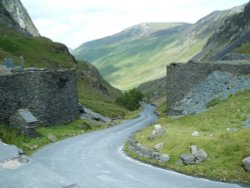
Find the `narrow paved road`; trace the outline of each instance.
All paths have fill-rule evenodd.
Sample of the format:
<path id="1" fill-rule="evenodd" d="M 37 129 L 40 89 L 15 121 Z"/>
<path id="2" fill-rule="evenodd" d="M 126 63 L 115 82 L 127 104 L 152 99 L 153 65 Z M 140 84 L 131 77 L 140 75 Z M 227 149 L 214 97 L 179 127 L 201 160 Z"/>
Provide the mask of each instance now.
<path id="1" fill-rule="evenodd" d="M 124 143 L 128 138 L 131 133 L 144 127 L 155 121 L 156 117 L 153 112 L 154 108 L 152 106 L 146 105 L 144 112 L 142 112 L 138 118 L 124 123 L 118 126 L 108 129 L 74 137 L 48 146 L 34 154 L 32 158 L 40 164 L 49 167 L 52 171 L 56 172 L 59 176 L 64 177 L 67 181 L 78 184 L 84 188 L 238 188 L 242 186 L 231 184 L 226 184 L 188 176 L 150 166 L 133 160 L 125 156 L 121 150 Z"/>

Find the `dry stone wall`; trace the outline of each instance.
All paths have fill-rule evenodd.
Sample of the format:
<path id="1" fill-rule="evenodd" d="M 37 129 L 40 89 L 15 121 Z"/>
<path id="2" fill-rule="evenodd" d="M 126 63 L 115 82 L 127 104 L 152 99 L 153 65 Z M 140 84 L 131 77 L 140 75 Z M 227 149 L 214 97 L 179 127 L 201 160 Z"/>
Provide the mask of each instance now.
<path id="1" fill-rule="evenodd" d="M 179 63 L 174 63 L 167 67 L 167 115 L 183 115 L 195 113 L 199 112 L 204 111 L 208 102 L 215 98 L 226 97 L 231 94 L 233 94 L 240 90 L 250 89 L 250 62 L 239 62 L 233 61 L 229 62 L 225 61 L 221 61 L 219 62 L 212 62 L 202 63 L 190 62 L 185 64 Z"/>
<path id="2" fill-rule="evenodd" d="M 66 123 L 79 118 L 78 102 L 76 88 L 76 74 L 75 70 L 56 70 L 58 71 L 39 69 L 27 69 L 13 72 L 9 74 L 0 75 L 0 122 L 9 122 L 9 118 L 13 115 L 20 109 L 28 109 L 39 121 L 41 123 L 45 125 L 57 124 Z"/>

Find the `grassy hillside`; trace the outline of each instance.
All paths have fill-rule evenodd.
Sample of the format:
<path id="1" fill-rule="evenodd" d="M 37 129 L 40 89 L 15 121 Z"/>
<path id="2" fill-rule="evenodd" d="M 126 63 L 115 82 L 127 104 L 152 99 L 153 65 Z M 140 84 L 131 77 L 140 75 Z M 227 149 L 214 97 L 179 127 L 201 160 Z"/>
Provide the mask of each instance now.
<path id="1" fill-rule="evenodd" d="M 250 174 L 243 169 L 241 162 L 244 158 L 250 155 L 249 142 L 250 144 L 250 129 L 243 127 L 244 123 L 249 116 L 250 112 L 250 91 L 244 91 L 232 96 L 216 105 L 208 109 L 208 111 L 198 114 L 178 118 L 174 118 L 163 116 L 157 122 L 166 128 L 166 133 L 153 141 L 147 139 L 153 129 L 152 126 L 146 128 L 137 134 L 136 137 L 139 141 L 141 143 L 152 149 L 155 144 L 163 142 L 164 146 L 161 152 L 162 154 L 166 153 L 170 155 L 170 161 L 166 163 L 158 164 L 165 168 L 172 169 L 184 173 L 218 180 L 222 180 L 236 182 L 241 182 L 250 184 Z M 197 147 L 205 150 L 208 154 L 208 159 L 199 165 L 193 165 L 185 166 L 179 163 L 180 155 L 185 153 L 189 153 L 191 145 L 197 145 Z M 191 135 L 193 131 L 198 131 L 201 135 L 198 137 L 192 137 Z M 154 163 L 156 162 L 146 160 L 147 162 Z M 135 157 L 139 157 L 133 153 L 131 154 Z"/>
<path id="2" fill-rule="evenodd" d="M 36 67 L 51 68 L 53 69 L 61 67 L 68 68 L 73 68 L 76 64 L 74 59 L 69 53 L 67 48 L 63 45 L 59 43 L 54 43 L 49 39 L 42 37 L 31 37 L 17 32 L 2 25 L 0 25 L 0 59 L 2 60 L 5 58 L 12 58 L 18 66 L 20 56 L 23 56 L 25 61 L 25 67 L 35 66 Z"/>
<path id="3" fill-rule="evenodd" d="M 119 106 L 115 103 L 116 98 L 120 97 L 122 93 L 118 90 L 114 88 L 107 82 L 103 79 L 97 70 L 94 66 L 87 62 L 78 62 L 78 85 L 77 83 L 78 91 L 79 102 L 89 107 L 95 111 L 111 118 L 124 117 L 125 113 L 127 113 L 126 109 Z"/>
<path id="4" fill-rule="evenodd" d="M 117 35 L 112 41 L 110 38 L 106 38 L 83 45 L 74 51 L 73 53 L 78 60 L 84 58 L 93 63 L 99 69 L 101 73 L 110 83 L 118 88 L 127 89 L 137 86 L 141 83 L 161 77 L 165 74 L 165 69 L 166 63 L 169 63 L 173 61 L 186 61 L 200 51 L 206 41 L 202 39 L 183 40 L 179 39 L 181 36 L 181 31 L 189 25 L 185 24 L 161 24 L 168 26 L 167 29 L 163 29 L 153 32 L 146 33 L 140 30 L 137 34 L 133 35 L 131 33 L 135 32 L 133 27 L 122 32 L 126 32 L 125 38 L 119 37 L 121 39 L 116 41 Z M 150 27 L 154 24 L 152 24 L 147 27 Z M 108 43 L 108 39 L 110 39 Z"/>
<path id="5" fill-rule="evenodd" d="M 144 82 L 154 80 L 165 76 L 166 72 L 166 65 L 173 62 L 186 62 L 197 54 L 202 50 L 209 38 L 224 22 L 226 18 L 243 10 L 241 9 L 243 8 L 237 7 L 232 9 L 223 11 L 216 11 L 198 21 L 196 24 L 176 23 L 147 23 L 134 26 L 114 35 L 97 40 L 85 43 L 73 51 L 74 56 L 79 60 L 85 59 L 94 64 L 100 71 L 104 78 L 117 88 L 126 89 L 130 89 L 139 85 Z"/>

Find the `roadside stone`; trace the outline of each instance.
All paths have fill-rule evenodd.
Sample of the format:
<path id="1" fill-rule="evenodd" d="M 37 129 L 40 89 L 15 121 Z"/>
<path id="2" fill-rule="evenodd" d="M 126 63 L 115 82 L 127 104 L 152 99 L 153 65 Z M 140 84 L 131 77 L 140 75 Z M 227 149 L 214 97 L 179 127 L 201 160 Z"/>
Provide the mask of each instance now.
<path id="1" fill-rule="evenodd" d="M 191 153 L 189 154 L 182 154 L 180 157 L 184 165 L 191 165 L 198 164 L 202 162 L 208 158 L 208 156 L 206 152 L 202 149 L 197 150 L 197 146 L 193 145 L 192 147 L 191 145 Z"/>
<path id="2" fill-rule="evenodd" d="M 207 159 L 208 157 L 207 153 L 202 149 L 199 149 L 195 155 L 196 160 L 196 164 L 200 163 Z"/>
<path id="3" fill-rule="evenodd" d="M 193 137 L 199 137 L 200 135 L 198 131 L 194 131 L 192 134 Z"/>
<path id="4" fill-rule="evenodd" d="M 157 124 L 153 126 L 155 127 L 154 128 L 149 137 L 150 140 L 153 140 L 160 136 L 164 133 L 165 133 L 165 130 L 161 125 Z"/>
<path id="5" fill-rule="evenodd" d="M 195 156 L 191 154 L 182 154 L 180 157 L 184 165 L 191 165 L 195 164 Z"/>
<path id="6" fill-rule="evenodd" d="M 145 158 L 160 162 L 166 162 L 171 158 L 166 154 L 161 155 L 158 151 L 148 149 L 147 147 L 141 144 L 136 140 L 135 139 L 133 135 L 129 137 L 128 144 L 128 149 L 134 152 L 140 156 L 144 158 Z"/>
<path id="7" fill-rule="evenodd" d="M 57 141 L 57 137 L 52 134 L 48 134 L 48 136 L 47 136 L 50 141 L 52 142 L 56 142 Z"/>
<path id="8" fill-rule="evenodd" d="M 160 151 L 163 147 L 164 144 L 163 143 L 159 143 L 154 145 L 154 149 L 157 151 Z"/>
<path id="9" fill-rule="evenodd" d="M 161 155 L 160 156 L 159 162 L 160 161 L 161 162 L 165 162 L 169 161 L 170 158 L 169 155 L 165 154 Z"/>
<path id="10" fill-rule="evenodd" d="M 250 172 L 250 156 L 242 160 L 243 167 L 249 172 Z"/>

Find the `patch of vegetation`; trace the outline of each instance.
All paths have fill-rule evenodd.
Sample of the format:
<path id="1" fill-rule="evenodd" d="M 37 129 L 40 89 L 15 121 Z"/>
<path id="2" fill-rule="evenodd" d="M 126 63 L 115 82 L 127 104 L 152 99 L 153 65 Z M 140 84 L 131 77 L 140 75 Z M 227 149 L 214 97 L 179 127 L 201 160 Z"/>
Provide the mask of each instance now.
<path id="1" fill-rule="evenodd" d="M 213 99 L 206 104 L 206 108 L 209 108 L 215 106 L 223 101 L 223 100 L 219 98 L 215 98 Z"/>
<path id="2" fill-rule="evenodd" d="M 246 43 L 242 45 L 237 49 L 236 50 L 237 53 L 246 54 L 250 54 L 250 42 L 249 42 L 247 43 Z"/>
<path id="3" fill-rule="evenodd" d="M 205 177 L 211 179 L 250 184 L 250 173 L 245 170 L 242 166 L 242 159 L 250 155 L 250 150 L 249 146 L 250 140 L 250 129 L 244 128 L 243 123 L 250 112 L 250 91 L 249 91 L 240 92 L 222 101 L 212 108 L 210 108 L 205 112 L 198 114 L 185 116 L 177 119 L 165 116 L 161 116 L 158 123 L 165 127 L 167 131 L 164 135 L 152 141 L 148 140 L 148 137 L 153 130 L 152 126 L 146 128 L 137 134 L 136 135 L 136 139 L 141 143 L 151 149 L 153 149 L 153 146 L 158 143 L 163 142 L 164 146 L 160 153 L 164 154 L 165 153 L 170 155 L 170 162 L 160 164 L 160 163 L 155 164 L 170 169 L 183 173 L 196 176 Z M 205 150 L 208 154 L 208 159 L 200 164 L 187 166 L 180 164 L 180 154 L 189 153 L 189 147 L 192 145 L 197 145 L 197 147 Z M 193 131 L 198 131 L 200 135 L 199 137 L 192 137 L 191 135 Z M 140 160 L 151 163 L 155 163 L 151 161 L 140 158 Z M 138 157 L 133 154 L 134 157 Z"/>
<path id="4" fill-rule="evenodd" d="M 120 105 L 121 106 L 123 106 L 127 109 L 132 111 L 138 109 L 140 106 L 140 100 L 141 102 L 143 98 L 143 94 L 141 92 L 136 89 L 132 89 L 132 90 L 126 92 L 120 97 L 116 99 L 116 103 Z"/>
<path id="5" fill-rule="evenodd" d="M 78 89 L 78 95 L 80 103 L 92 109 L 96 112 L 108 117 L 113 118 L 122 118 L 128 112 L 125 108 L 115 104 L 115 98 L 116 94 L 105 95 L 99 90 L 93 87 L 85 80 L 79 80 L 77 85 Z"/>
<path id="6" fill-rule="evenodd" d="M 0 127 L 0 137 L 3 141 L 4 142 L 9 144 L 13 144 L 20 148 L 22 148 L 27 155 L 30 155 L 37 150 L 50 143 L 52 142 L 48 139 L 48 134 L 52 134 L 52 135 L 56 136 L 57 140 L 61 140 L 66 138 L 85 133 L 96 130 L 102 129 L 107 127 L 110 125 L 104 124 L 106 125 L 97 126 L 93 125 L 90 123 L 84 120 L 77 120 L 67 124 L 61 125 L 57 125 L 46 127 L 39 127 L 37 128 L 37 132 L 40 136 L 36 138 L 31 138 L 24 135 L 19 132 L 14 128 L 6 124 L 1 124 Z"/>

